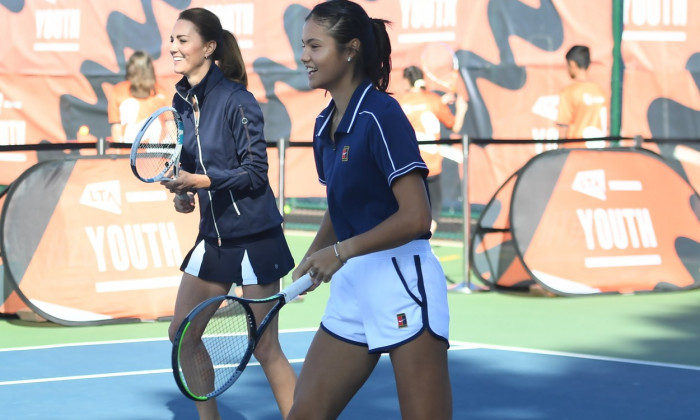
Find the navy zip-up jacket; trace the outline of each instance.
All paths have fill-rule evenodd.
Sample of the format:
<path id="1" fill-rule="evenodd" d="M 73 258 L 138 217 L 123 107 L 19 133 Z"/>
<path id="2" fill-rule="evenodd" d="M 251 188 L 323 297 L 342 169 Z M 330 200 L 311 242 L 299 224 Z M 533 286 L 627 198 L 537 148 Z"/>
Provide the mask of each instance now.
<path id="1" fill-rule="evenodd" d="M 233 240 L 280 226 L 283 220 L 277 207 L 274 195 L 269 185 L 267 174 L 268 166 L 266 149 L 267 145 L 263 132 L 263 114 L 254 96 L 241 84 L 228 80 L 216 65 L 212 65 L 208 73 L 200 83 L 192 87 L 184 76 L 176 85 L 173 106 L 182 116 L 184 125 L 184 143 L 180 161 L 182 169 L 188 172 L 207 175 L 211 181 L 210 188 L 197 190 L 200 211 L 199 236 L 216 240 Z M 196 102 L 199 107 L 199 120 L 196 119 L 193 106 Z"/>

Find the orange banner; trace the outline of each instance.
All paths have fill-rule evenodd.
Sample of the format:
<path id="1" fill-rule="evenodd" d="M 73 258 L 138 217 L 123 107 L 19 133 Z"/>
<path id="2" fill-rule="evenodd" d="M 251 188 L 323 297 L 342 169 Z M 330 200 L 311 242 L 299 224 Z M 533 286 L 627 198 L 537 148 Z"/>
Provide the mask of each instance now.
<path id="1" fill-rule="evenodd" d="M 64 142 L 75 138 L 81 125 L 89 127 L 91 138 L 110 136 L 107 120 L 107 97 L 114 85 L 124 79 L 126 61 L 134 50 L 145 50 L 154 57 L 159 84 L 171 89 L 177 80 L 168 48 L 170 32 L 180 10 L 190 7 L 205 7 L 217 13 L 224 27 L 237 35 L 249 71 L 250 89 L 262 105 L 265 117 L 265 136 L 270 140 L 310 141 L 314 118 L 330 99 L 324 91 L 309 91 L 306 72 L 300 61 L 300 39 L 304 18 L 317 1 L 211 0 L 152 0 L 140 2 L 108 2 L 97 0 L 63 0 L 59 2 L 0 2 L 0 32 L 7 41 L 0 45 L 0 145 Z M 411 64 L 423 67 L 429 88 L 442 91 L 453 88 L 467 97 L 469 106 L 461 133 L 473 138 L 512 139 L 557 139 L 556 119 L 559 92 L 570 83 L 564 55 L 573 44 L 589 45 L 592 56 L 588 77 L 599 85 L 610 100 L 613 57 L 613 0 L 597 0 L 595 7 L 580 0 L 524 0 L 516 1 L 464 0 L 357 0 L 372 16 L 389 19 L 393 69 L 390 91 L 398 97 L 402 94 L 402 70 Z M 695 137 L 700 130 L 700 82 L 695 71 L 700 62 L 698 48 L 700 3 L 687 0 L 624 0 L 623 5 L 622 136 Z M 542 144 L 506 145 L 473 146 L 470 174 L 470 203 L 485 205 L 498 187 L 535 154 L 554 147 Z M 323 197 L 324 191 L 317 183 L 310 148 L 290 149 L 286 164 L 286 194 L 291 197 Z M 14 154 L 0 153 L 0 184 L 8 184 L 37 160 L 33 153 Z M 450 150 L 442 148 L 445 165 L 443 191 L 457 191 L 463 169 Z M 682 149 L 688 178 L 697 178 L 699 147 L 690 145 Z M 450 81 L 442 84 L 434 79 L 446 74 Z M 447 202 L 461 201 L 461 197 L 445 196 Z M 674 152 L 661 152 L 668 158 L 676 159 Z"/>
<path id="2" fill-rule="evenodd" d="M 583 294 L 609 292 L 630 293 L 645 291 L 664 291 L 697 288 L 700 282 L 700 198 L 690 185 L 666 164 L 659 156 L 646 151 L 618 149 L 614 150 L 578 150 L 549 152 L 535 157 L 521 172 L 513 192 L 510 216 L 512 234 L 523 262 L 534 279 L 553 292 L 561 294 Z"/>
<path id="3" fill-rule="evenodd" d="M 231 30 L 239 40 L 250 76 L 250 88 L 264 109 L 267 139 L 310 140 L 315 117 L 330 98 L 322 91 L 309 91 L 304 67 L 299 63 L 302 22 L 317 0 L 292 1 L 155 0 L 142 3 L 66 0 L 56 2 L 22 2 L 19 7 L 4 6 L 4 39 L 14 39 L 0 45 L 0 139 L 0 144 L 32 144 L 47 140 L 55 143 L 74 139 L 79 128 L 86 124 L 94 137 L 109 137 L 106 114 L 107 96 L 113 85 L 124 79 L 126 60 L 135 49 L 147 50 L 154 58 L 160 84 L 171 88 L 179 78 L 173 71 L 168 39 L 178 13 L 185 7 L 206 7 L 218 14 L 225 28 Z M 470 100 L 462 133 L 481 138 L 557 138 L 553 123 L 557 92 L 569 82 L 563 53 L 574 43 L 590 43 L 593 51 L 592 77 L 609 91 L 611 61 L 611 0 L 605 0 L 595 8 L 573 0 L 493 2 L 486 0 L 389 0 L 380 2 L 359 0 L 371 16 L 391 20 L 392 61 L 394 68 L 390 90 L 397 96 L 402 93 L 401 75 L 404 67 L 419 64 L 428 75 L 440 75 L 455 60 L 455 89 Z M 485 203 L 496 188 L 526 160 L 544 148 L 533 145 L 502 148 L 486 147 L 487 163 L 477 162 L 478 174 L 471 179 L 484 179 L 491 189 L 475 184 L 473 201 Z M 323 196 L 321 188 L 295 189 L 296 185 L 308 186 L 315 177 L 309 149 L 301 149 L 288 159 L 289 196 Z M 28 165 L 2 165 L 0 182 L 17 177 Z M 427 76 L 431 89 L 447 89 Z M 450 164 L 453 153 L 445 153 L 445 158 Z"/>
<path id="4" fill-rule="evenodd" d="M 173 196 L 159 185 L 141 183 L 131 174 L 127 156 L 54 160 L 35 165 L 13 184 L 7 194 L 2 219 L 0 246 L 5 266 L 6 282 L 12 285 L 34 311 L 46 319 L 65 324 L 77 324 L 111 322 L 124 318 L 155 319 L 172 315 L 175 296 L 180 279 L 179 266 L 184 255 L 194 243 L 198 226 L 198 212 L 185 215 L 175 212 L 172 201 Z"/>
<path id="5" fill-rule="evenodd" d="M 700 78 L 697 71 L 700 66 L 700 47 L 697 41 L 700 37 L 700 2 L 688 0 L 658 1 L 636 0 L 625 0 L 623 12 L 622 57 L 624 64 L 622 95 L 622 136 L 641 135 L 645 137 L 664 138 L 697 138 L 700 130 Z"/>
<path id="6" fill-rule="evenodd" d="M 552 294 L 575 295 L 605 293 L 627 293 L 692 289 L 700 286 L 700 196 L 663 158 L 644 149 L 621 149 L 607 150 L 576 149 L 546 152 L 533 158 L 501 187 L 484 209 L 476 226 L 471 253 L 473 268 L 480 279 L 493 288 L 527 292 L 536 282 Z"/>

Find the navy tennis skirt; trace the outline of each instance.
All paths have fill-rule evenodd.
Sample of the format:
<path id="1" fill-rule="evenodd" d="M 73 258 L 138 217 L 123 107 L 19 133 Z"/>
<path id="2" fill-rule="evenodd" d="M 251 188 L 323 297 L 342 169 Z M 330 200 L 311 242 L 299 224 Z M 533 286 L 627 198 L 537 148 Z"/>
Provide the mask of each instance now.
<path id="1" fill-rule="evenodd" d="M 278 281 L 292 270 L 295 264 L 281 226 L 263 232 L 239 238 L 223 240 L 220 247 L 217 239 L 198 237 L 194 246 L 185 257 L 181 266 L 182 271 L 205 280 L 223 283 L 234 283 L 241 286 L 243 280 L 243 273 L 242 266 L 246 257 L 253 270 L 258 284 L 267 284 Z"/>

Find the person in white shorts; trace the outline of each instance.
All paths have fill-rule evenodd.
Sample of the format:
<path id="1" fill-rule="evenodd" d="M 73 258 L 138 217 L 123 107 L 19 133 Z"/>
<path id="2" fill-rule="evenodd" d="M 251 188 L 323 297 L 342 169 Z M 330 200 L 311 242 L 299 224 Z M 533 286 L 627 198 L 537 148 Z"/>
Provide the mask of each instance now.
<path id="1" fill-rule="evenodd" d="M 336 419 L 374 369 L 382 353 L 389 353 L 394 370 L 402 419 L 449 419 L 452 415 L 452 398 L 447 359 L 449 319 L 445 276 L 429 244 L 431 219 L 430 200 L 426 185 L 427 167 L 421 158 L 414 130 L 397 101 L 386 92 L 389 84 L 391 47 L 384 19 L 371 19 L 360 6 L 350 1 L 333 0 L 316 5 L 307 17 L 302 32 L 302 61 L 307 69 L 310 88 L 327 90 L 333 99 L 315 120 L 313 148 L 319 181 L 326 186 L 328 207 L 317 233 L 302 261 L 293 272 L 294 280 L 308 272 L 315 281 L 309 292 L 323 282 L 330 282 L 330 295 L 322 321 L 308 352 L 296 385 L 293 404 L 287 419 Z"/>

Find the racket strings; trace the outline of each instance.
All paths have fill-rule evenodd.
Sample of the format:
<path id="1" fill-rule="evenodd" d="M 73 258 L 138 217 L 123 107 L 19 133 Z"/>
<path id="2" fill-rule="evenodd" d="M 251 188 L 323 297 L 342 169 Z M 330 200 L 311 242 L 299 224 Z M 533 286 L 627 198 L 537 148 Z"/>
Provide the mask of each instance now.
<path id="1" fill-rule="evenodd" d="M 135 165 L 138 172 L 143 178 L 152 178 L 162 173 L 168 172 L 172 164 L 173 156 L 176 151 L 178 132 L 173 113 L 169 111 L 162 114 L 147 123 L 142 129 L 142 136 L 138 145 L 136 153 Z"/>
<path id="2" fill-rule="evenodd" d="M 239 366 L 250 357 L 252 341 L 250 334 L 251 322 L 244 306 L 235 300 L 228 300 L 223 303 L 209 320 L 200 340 L 195 330 L 190 334 L 183 337 L 183 346 L 188 344 L 194 351 L 190 359 L 197 368 L 188 370 L 182 363 L 190 363 L 186 359 L 187 355 L 183 353 L 180 358 L 182 378 L 192 393 L 201 396 L 206 396 L 223 388 L 239 374 Z"/>

